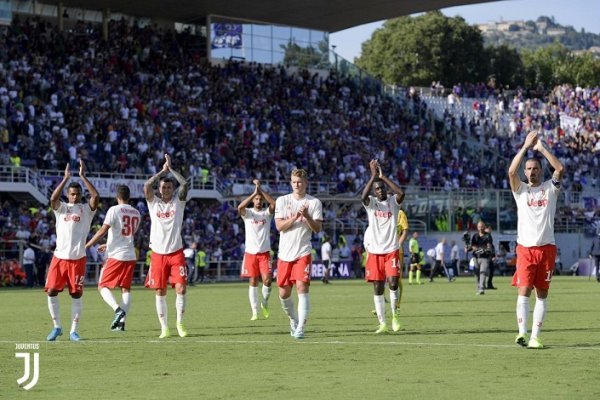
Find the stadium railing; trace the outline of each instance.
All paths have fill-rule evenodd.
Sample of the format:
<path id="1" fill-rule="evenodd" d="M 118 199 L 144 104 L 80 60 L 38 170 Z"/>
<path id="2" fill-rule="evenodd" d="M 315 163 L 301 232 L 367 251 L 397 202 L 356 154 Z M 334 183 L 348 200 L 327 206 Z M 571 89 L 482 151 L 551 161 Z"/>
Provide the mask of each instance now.
<path id="1" fill-rule="evenodd" d="M 410 219 L 425 226 L 424 231 L 460 231 L 466 229 L 465 222 L 473 211 L 481 211 L 483 219 L 500 231 L 516 229 L 516 211 L 510 190 L 462 188 L 449 190 L 437 187 L 406 186 L 405 191 L 406 195 L 403 207 Z M 600 196 L 600 191 L 588 187 L 583 193 L 567 189 L 564 196 L 560 198 L 559 207 L 568 207 L 570 211 L 557 213 L 556 232 L 582 232 L 589 223 L 584 214 L 593 214 L 597 207 L 597 200 Z M 190 197 L 236 202 L 243 196 L 253 192 L 254 186 L 246 179 L 223 179 L 210 175 L 206 176 L 193 176 L 188 179 L 190 183 Z M 42 170 L 37 172 L 25 167 L 0 166 L 0 182 L 31 182 L 27 190 L 33 190 L 34 185 L 44 191 L 46 203 L 49 198 L 51 183 L 63 175 L 65 171 L 53 170 Z M 110 198 L 114 197 L 114 186 L 118 183 L 128 184 L 132 189 L 132 198 L 143 198 L 143 184 L 150 176 L 142 174 L 125 174 L 92 172 L 87 175 L 97 186 L 102 198 Z M 338 193 L 338 182 L 328 181 L 311 181 L 307 191 L 321 199 L 326 207 L 337 204 L 349 204 L 358 212 L 362 209 L 358 192 Z M 275 196 L 290 192 L 289 182 L 285 180 L 275 181 L 267 180 L 262 183 L 264 188 Z M 2 191 L 8 192 L 7 185 L 2 185 Z M 342 221 L 347 227 L 353 225 Z M 465 218 L 465 209 L 469 215 Z"/>
<path id="2" fill-rule="evenodd" d="M 38 192 L 32 194 L 38 201 L 40 196 L 49 199 L 51 193 L 49 185 L 47 183 L 39 172 L 27 167 L 17 167 L 10 165 L 0 165 L 0 182 L 7 184 L 26 184 L 31 185 L 30 191 Z M 3 185 L 3 190 L 9 190 L 8 186 Z M 10 190 L 14 190 L 14 188 L 10 188 Z"/>

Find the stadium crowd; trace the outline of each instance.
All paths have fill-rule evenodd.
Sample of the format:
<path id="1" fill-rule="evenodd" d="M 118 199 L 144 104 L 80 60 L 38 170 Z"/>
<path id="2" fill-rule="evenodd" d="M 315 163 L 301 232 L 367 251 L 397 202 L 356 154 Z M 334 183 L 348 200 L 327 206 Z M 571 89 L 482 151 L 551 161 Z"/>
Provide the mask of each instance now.
<path id="1" fill-rule="evenodd" d="M 444 107 L 445 126 L 452 125 L 473 136 L 487 149 L 493 149 L 498 160 L 488 183 L 492 187 L 506 189 L 506 181 L 495 179 L 507 168 L 507 161 L 514 150 L 523 141 L 523 134 L 531 129 L 539 129 L 544 137 L 566 169 L 562 184 L 565 195 L 565 205 L 559 208 L 557 218 L 566 223 L 577 223 L 583 221 L 589 226 L 592 233 L 600 228 L 600 208 L 595 194 L 600 190 L 600 98 L 600 87 L 591 88 L 574 87 L 568 83 L 554 88 L 545 99 L 528 98 L 523 90 L 519 89 L 510 94 L 487 87 L 475 92 L 480 97 L 474 98 L 458 97 L 463 91 L 455 86 Z M 432 84 L 432 93 L 439 97 L 437 86 Z"/>
<path id="2" fill-rule="evenodd" d="M 256 177 L 263 180 L 280 180 L 296 165 L 307 169 L 317 181 L 340 181 L 339 190 L 355 192 L 364 184 L 365 166 L 369 159 L 378 158 L 397 174 L 400 184 L 468 186 L 467 174 L 478 175 L 469 146 L 448 145 L 447 133 L 435 125 L 433 117 L 419 99 L 401 102 L 362 90 L 359 82 L 331 74 L 327 76 L 303 71 L 293 73 L 282 67 L 273 68 L 255 64 L 227 63 L 215 67 L 194 56 L 190 35 L 168 33 L 157 29 L 131 27 L 125 22 L 110 21 L 108 42 L 101 41 L 96 28 L 80 23 L 70 33 L 60 34 L 50 23 L 28 18 L 2 30 L 3 47 L 0 51 L 0 124 L 3 130 L 0 164 L 20 159 L 21 165 L 42 169 L 59 169 L 64 160 L 85 159 L 90 170 L 153 174 L 163 153 L 169 153 L 192 175 L 200 175 L 203 168 L 226 180 Z"/>
<path id="3" fill-rule="evenodd" d="M 523 140 L 523 133 L 531 129 L 539 129 L 547 142 L 554 150 L 567 169 L 564 184 L 568 188 L 580 192 L 586 187 L 600 188 L 600 175 L 598 153 L 600 149 L 600 87 L 592 88 L 574 87 L 568 83 L 554 88 L 545 99 L 535 98 L 527 98 L 523 90 L 518 89 L 511 93 L 512 98 L 505 92 L 484 91 L 485 97 L 471 99 L 472 112 L 467 114 L 453 107 L 460 98 L 449 95 L 447 111 L 444 117 L 446 125 L 454 125 L 478 138 L 482 138 L 483 143 L 489 148 L 497 149 L 500 156 L 504 159 L 508 159 L 512 151 Z M 462 92 L 455 87 L 453 94 Z"/>

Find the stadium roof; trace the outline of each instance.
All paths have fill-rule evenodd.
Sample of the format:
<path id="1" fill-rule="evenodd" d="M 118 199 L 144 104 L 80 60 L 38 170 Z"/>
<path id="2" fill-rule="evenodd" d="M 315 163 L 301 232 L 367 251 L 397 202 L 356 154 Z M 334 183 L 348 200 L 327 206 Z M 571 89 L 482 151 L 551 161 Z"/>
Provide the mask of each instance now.
<path id="1" fill-rule="evenodd" d="M 84 0 L 61 0 L 66 8 L 73 7 L 92 10 L 101 10 L 107 8 L 114 12 L 141 17 L 157 18 L 186 23 L 202 21 L 207 15 L 212 14 L 320 30 L 328 32 L 334 32 L 367 23 L 415 13 L 462 5 L 488 2 L 497 0 L 224 0 Z M 61 1 L 55 0 L 38 0 L 38 3 L 57 4 Z"/>

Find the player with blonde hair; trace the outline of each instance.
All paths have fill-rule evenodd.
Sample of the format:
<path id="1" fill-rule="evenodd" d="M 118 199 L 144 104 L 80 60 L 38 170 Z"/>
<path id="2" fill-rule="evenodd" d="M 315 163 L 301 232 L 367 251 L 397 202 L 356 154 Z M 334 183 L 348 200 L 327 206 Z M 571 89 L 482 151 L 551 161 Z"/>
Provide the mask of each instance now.
<path id="1" fill-rule="evenodd" d="M 292 193 L 277 198 L 275 208 L 275 218 L 276 228 L 280 232 L 277 269 L 277 281 L 282 308 L 290 320 L 290 332 L 293 337 L 299 339 L 304 338 L 304 331 L 310 308 L 309 292 L 312 260 L 311 254 L 312 250 L 311 234 L 321 232 L 323 220 L 322 202 L 307 193 L 308 180 L 306 171 L 302 169 L 294 169 L 291 173 L 291 181 Z M 291 292 L 295 284 L 298 297 L 298 309 L 296 313 Z"/>

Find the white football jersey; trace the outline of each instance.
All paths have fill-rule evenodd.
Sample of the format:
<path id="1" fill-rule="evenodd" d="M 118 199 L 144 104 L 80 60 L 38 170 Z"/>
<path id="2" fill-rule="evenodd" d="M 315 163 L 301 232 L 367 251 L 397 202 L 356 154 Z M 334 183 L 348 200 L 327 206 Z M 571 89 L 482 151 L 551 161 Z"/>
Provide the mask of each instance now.
<path id="1" fill-rule="evenodd" d="M 245 227 L 245 252 L 251 254 L 255 254 L 267 252 L 271 250 L 270 241 L 270 232 L 271 222 L 274 216 L 269 212 L 268 208 L 258 211 L 248 208 L 242 217 Z"/>
<path id="2" fill-rule="evenodd" d="M 280 233 L 278 256 L 279 259 L 288 262 L 294 261 L 306 255 L 311 254 L 312 247 L 311 240 L 312 231 L 303 218 L 299 218 L 289 229 Z M 287 219 L 297 214 L 302 206 L 307 205 L 309 213 L 313 220 L 323 220 L 322 205 L 321 201 L 312 196 L 308 195 L 299 200 L 295 199 L 292 193 L 280 197 L 276 199 L 275 216 L 276 219 Z"/>
<path id="3" fill-rule="evenodd" d="M 512 192 L 517 205 L 518 211 L 517 242 L 525 247 L 540 246 L 551 244 L 555 244 L 554 229 L 554 220 L 558 196 L 560 189 L 554 186 L 550 180 L 543 182 L 539 187 L 532 187 L 522 182 L 517 192 Z"/>
<path id="4" fill-rule="evenodd" d="M 365 233 L 364 243 L 367 251 L 373 254 L 387 254 L 399 249 L 399 247 L 396 224 L 400 207 L 396 200 L 396 195 L 389 196 L 385 201 L 379 201 L 375 196 L 369 196 L 369 205 L 363 205 L 367 213 L 368 219 L 368 227 Z"/>
<path id="5" fill-rule="evenodd" d="M 61 202 L 58 210 L 53 210 L 56 218 L 56 247 L 54 254 L 57 258 L 67 260 L 76 260 L 86 256 L 85 245 L 95 211 L 92 211 L 88 203 L 72 204 Z"/>
<path id="6" fill-rule="evenodd" d="M 322 261 L 331 260 L 332 248 L 332 247 L 329 241 L 326 242 L 321 245 L 321 259 Z"/>
<path id="7" fill-rule="evenodd" d="M 108 258 L 124 261 L 129 261 L 136 260 L 134 245 L 134 236 L 138 229 L 141 219 L 139 211 L 133 207 L 127 204 L 113 206 L 109 208 L 104 221 L 104 225 L 109 225 L 107 244 L 107 249 L 106 253 Z"/>
<path id="8" fill-rule="evenodd" d="M 439 261 L 443 261 L 445 252 L 444 245 L 442 242 L 440 242 L 436 245 L 435 250 L 435 260 Z"/>
<path id="9" fill-rule="evenodd" d="M 166 202 L 155 196 L 152 202 L 147 202 L 151 220 L 151 227 L 149 247 L 157 254 L 170 254 L 183 248 L 182 237 L 182 224 L 186 202 L 173 197 L 170 202 Z"/>

